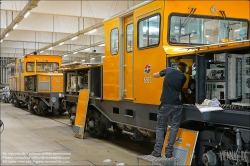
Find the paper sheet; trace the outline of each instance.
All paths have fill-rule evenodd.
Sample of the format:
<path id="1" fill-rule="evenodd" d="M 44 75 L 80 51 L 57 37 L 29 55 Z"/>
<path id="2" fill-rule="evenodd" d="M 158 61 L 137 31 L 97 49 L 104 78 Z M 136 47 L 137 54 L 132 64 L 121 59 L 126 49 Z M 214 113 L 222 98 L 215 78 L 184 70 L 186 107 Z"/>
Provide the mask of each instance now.
<path id="1" fill-rule="evenodd" d="M 216 111 L 224 110 L 220 107 L 197 107 L 200 111 L 201 113 L 205 112 Z"/>

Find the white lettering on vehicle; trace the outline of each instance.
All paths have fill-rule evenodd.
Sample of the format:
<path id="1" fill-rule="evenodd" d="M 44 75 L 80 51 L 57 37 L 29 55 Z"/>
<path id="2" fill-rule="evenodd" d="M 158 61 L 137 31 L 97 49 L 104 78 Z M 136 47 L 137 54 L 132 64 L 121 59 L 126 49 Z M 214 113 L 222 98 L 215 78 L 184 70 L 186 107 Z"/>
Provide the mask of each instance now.
<path id="1" fill-rule="evenodd" d="M 150 84 L 152 79 L 152 76 L 148 76 L 144 77 L 144 84 Z"/>

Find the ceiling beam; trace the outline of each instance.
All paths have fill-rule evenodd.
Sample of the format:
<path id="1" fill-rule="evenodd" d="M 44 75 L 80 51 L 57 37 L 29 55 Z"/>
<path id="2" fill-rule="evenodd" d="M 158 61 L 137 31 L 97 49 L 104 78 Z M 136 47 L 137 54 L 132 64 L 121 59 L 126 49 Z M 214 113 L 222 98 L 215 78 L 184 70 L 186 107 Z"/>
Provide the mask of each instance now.
<path id="1" fill-rule="evenodd" d="M 102 42 L 99 42 L 92 44 L 88 46 L 86 46 L 73 50 L 69 52 L 66 53 L 69 54 L 70 53 L 71 54 L 75 52 L 79 52 L 79 51 L 87 49 L 92 47 L 99 46 L 102 44 L 104 44 L 104 42 L 100 41 Z"/>
<path id="2" fill-rule="evenodd" d="M 9 44 L 12 43 L 16 43 L 14 44 L 21 43 L 22 45 L 22 43 L 37 44 L 51 44 L 51 42 L 47 42 L 37 41 L 39 42 L 32 41 L 28 41 L 14 40 L 5 40 L 5 42 L 11 42 L 7 45 L 11 45 Z M 74 44 L 66 43 L 63 45 L 74 46 L 80 46 L 78 47 L 83 46 L 87 44 L 80 44 L 82 45 L 78 44 Z M 14 48 L 12 47 L 14 49 L 16 48 L 17 49 L 25 49 L 27 48 L 19 47 L 16 45 L 14 46 L 16 47 Z M 4 43 L 3 45 L 2 43 L 1 48 L 5 47 Z M 7 46 L 5 46 L 7 47 L 9 47 Z M 9 46 L 10 47 L 12 46 Z"/>
<path id="3" fill-rule="evenodd" d="M 68 36 L 53 43 L 48 45 L 48 46 L 42 48 L 37 50 L 34 51 L 37 52 L 38 52 L 46 50 L 54 46 L 56 46 L 63 42 L 64 42 L 73 38 L 80 35 L 88 32 L 92 30 L 103 26 L 103 22 L 99 22 L 101 23 L 98 23 L 94 25 L 82 30 Z M 30 54 L 34 54 L 32 53 L 34 52 L 30 53 Z"/>
<path id="4" fill-rule="evenodd" d="M 37 5 L 40 0 L 30 0 L 26 6 L 24 8 L 19 14 L 12 22 L 5 30 L 1 35 L 0 40 L 1 38 L 1 43 L 2 41 L 6 35 L 7 34 L 14 29 L 14 26 L 17 26 L 18 23 L 22 21 L 26 13 L 31 11 L 33 8 L 37 7 Z"/>

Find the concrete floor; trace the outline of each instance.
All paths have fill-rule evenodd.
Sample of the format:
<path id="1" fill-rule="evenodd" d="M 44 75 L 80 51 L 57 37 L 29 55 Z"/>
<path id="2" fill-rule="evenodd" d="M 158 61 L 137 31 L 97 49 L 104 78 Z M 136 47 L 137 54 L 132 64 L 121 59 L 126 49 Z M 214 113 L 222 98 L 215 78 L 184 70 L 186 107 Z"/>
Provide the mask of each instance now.
<path id="1" fill-rule="evenodd" d="M 4 130 L 1 134 L 1 165 L 44 165 L 46 162 L 46 165 L 115 165 L 119 166 L 126 165 L 136 165 L 137 163 L 136 157 L 140 154 L 104 140 L 94 138 L 88 135 L 85 135 L 84 139 L 79 139 L 72 136 L 72 128 L 69 126 L 57 121 L 35 115 L 21 109 L 15 107 L 10 104 L 1 103 L 1 119 L 4 123 Z M 143 165 L 148 164 L 150 163 L 142 163 Z"/>

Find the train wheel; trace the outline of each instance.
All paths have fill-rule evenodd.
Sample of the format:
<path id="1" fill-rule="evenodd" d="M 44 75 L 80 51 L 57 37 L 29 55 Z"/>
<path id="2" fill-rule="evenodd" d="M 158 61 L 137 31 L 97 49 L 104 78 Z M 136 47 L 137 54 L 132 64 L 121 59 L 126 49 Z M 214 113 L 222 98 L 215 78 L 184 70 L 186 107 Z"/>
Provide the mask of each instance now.
<path id="1" fill-rule="evenodd" d="M 47 106 L 43 101 L 39 101 L 38 108 L 38 114 L 43 116 L 47 115 L 48 109 L 47 111 Z"/>
<path id="2" fill-rule="evenodd" d="M 32 104 L 28 104 L 27 107 L 29 112 L 34 112 L 34 110 L 31 105 Z"/>
<path id="3" fill-rule="evenodd" d="M 69 119 L 72 115 L 72 113 L 69 106 L 66 108 L 66 111 L 68 114 Z"/>
<path id="4" fill-rule="evenodd" d="M 113 122 L 112 126 L 115 134 L 122 135 L 122 131 L 115 122 L 114 124 Z"/>
<path id="5" fill-rule="evenodd" d="M 104 117 L 98 110 L 94 109 L 88 109 L 89 114 L 86 119 L 86 126 L 85 124 L 87 131 L 91 134 L 93 134 L 99 137 L 106 138 L 108 135 L 107 125 L 106 125 L 104 120 L 103 122 Z"/>
<path id="6" fill-rule="evenodd" d="M 71 106 L 67 107 L 67 109 L 66 109 L 68 113 L 69 118 L 74 114 L 76 114 L 76 105 Z"/>
<path id="7" fill-rule="evenodd" d="M 20 103 L 18 99 L 15 99 L 14 102 L 14 106 L 19 108 L 20 107 Z"/>
<path id="8" fill-rule="evenodd" d="M 16 108 L 16 104 L 17 100 L 15 99 L 13 99 L 13 104 Z"/>
<path id="9" fill-rule="evenodd" d="M 215 131 L 207 130 L 200 132 L 195 151 L 196 158 L 196 165 L 202 166 L 203 165 L 224 166 L 230 165 L 231 161 L 228 160 L 224 161 L 220 159 L 219 153 L 222 151 L 233 151 L 236 146 L 236 142 L 234 133 L 229 132 L 231 131 L 226 131 L 223 129 L 219 129 L 219 126 L 217 130 L 216 128 Z"/>
<path id="10" fill-rule="evenodd" d="M 70 123 L 73 127 L 75 123 L 75 114 L 73 115 L 72 113 L 72 116 L 70 118 Z M 86 125 L 85 126 L 86 128 Z"/>

